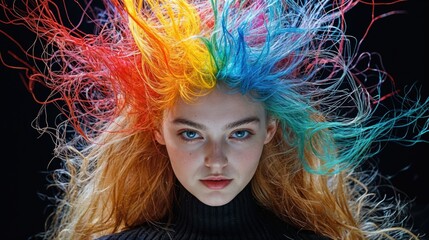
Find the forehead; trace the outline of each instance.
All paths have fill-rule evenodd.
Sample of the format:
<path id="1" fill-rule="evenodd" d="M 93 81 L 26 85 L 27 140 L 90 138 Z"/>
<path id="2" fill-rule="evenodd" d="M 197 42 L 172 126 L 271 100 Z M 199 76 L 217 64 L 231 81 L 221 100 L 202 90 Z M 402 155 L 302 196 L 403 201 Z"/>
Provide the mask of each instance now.
<path id="1" fill-rule="evenodd" d="M 266 114 L 263 105 L 259 102 L 254 101 L 247 96 L 239 93 L 228 93 L 220 89 L 216 89 L 206 95 L 198 98 L 193 102 L 191 104 L 180 99 L 169 109 L 165 113 L 164 117 L 171 120 L 178 117 L 191 119 L 195 119 L 223 121 L 234 121 L 240 118 L 251 116 L 259 117 L 261 120 L 265 120 Z"/>

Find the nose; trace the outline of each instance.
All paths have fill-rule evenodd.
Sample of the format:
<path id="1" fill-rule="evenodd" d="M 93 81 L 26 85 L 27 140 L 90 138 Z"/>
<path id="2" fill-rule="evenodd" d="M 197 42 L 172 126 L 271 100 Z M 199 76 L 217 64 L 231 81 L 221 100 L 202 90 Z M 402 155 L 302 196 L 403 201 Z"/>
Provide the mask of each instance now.
<path id="1" fill-rule="evenodd" d="M 223 142 L 212 142 L 214 141 L 207 143 L 206 148 L 206 153 L 204 161 L 206 167 L 214 169 L 219 169 L 219 170 L 227 166 L 228 162 L 227 158 L 225 154 L 225 148 L 222 143 Z"/>

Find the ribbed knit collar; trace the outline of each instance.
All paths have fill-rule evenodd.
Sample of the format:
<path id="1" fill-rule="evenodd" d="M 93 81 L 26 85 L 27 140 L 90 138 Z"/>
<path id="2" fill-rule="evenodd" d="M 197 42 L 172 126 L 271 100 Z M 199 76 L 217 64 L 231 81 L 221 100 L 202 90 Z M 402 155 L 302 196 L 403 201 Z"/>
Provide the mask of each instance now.
<path id="1" fill-rule="evenodd" d="M 268 236 L 281 236 L 281 232 L 286 233 L 289 229 L 286 224 L 282 222 L 273 215 L 258 205 L 251 192 L 250 184 L 230 202 L 225 205 L 216 207 L 209 206 L 204 204 L 182 187 L 179 188 L 179 200 L 175 210 L 177 218 L 174 225 L 175 239 L 199 239 L 198 236 L 205 236 L 200 239 L 277 239 Z"/>

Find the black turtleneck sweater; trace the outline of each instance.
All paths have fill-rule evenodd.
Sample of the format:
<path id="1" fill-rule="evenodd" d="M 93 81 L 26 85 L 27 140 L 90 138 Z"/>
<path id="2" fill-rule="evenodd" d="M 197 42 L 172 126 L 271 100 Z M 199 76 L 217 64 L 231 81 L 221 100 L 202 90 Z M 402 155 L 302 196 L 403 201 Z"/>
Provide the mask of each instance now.
<path id="1" fill-rule="evenodd" d="M 299 230 L 282 221 L 270 212 L 258 205 L 251 192 L 250 186 L 247 186 L 244 190 L 235 197 L 232 201 L 225 205 L 217 207 L 212 207 L 204 204 L 182 187 L 179 188 L 179 200 L 174 209 L 175 218 L 172 223 L 168 226 L 160 224 L 156 226 L 148 224 L 118 233 L 101 237 L 97 240 L 130 240 L 134 239 L 157 240 L 165 240 L 169 239 L 180 240 L 249 240 L 253 239 L 258 240 L 262 240 L 291 239 L 295 240 L 316 239 L 328 239 L 304 230 Z"/>

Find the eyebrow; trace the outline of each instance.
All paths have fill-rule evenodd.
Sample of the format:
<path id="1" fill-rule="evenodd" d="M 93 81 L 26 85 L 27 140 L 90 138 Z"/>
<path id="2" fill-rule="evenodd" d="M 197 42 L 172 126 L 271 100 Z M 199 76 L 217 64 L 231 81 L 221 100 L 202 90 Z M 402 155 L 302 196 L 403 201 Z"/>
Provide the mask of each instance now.
<path id="1" fill-rule="evenodd" d="M 260 121 L 261 120 L 257 117 L 252 116 L 227 124 L 225 128 L 225 129 L 229 129 L 237 127 L 241 125 L 242 125 L 255 122 L 255 123 L 259 123 Z M 173 120 L 174 125 L 175 124 L 182 124 L 190 126 L 198 129 L 205 130 L 208 128 L 202 124 L 197 123 L 187 119 L 181 118 L 177 118 Z"/>

